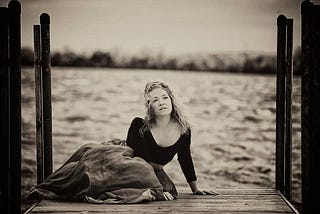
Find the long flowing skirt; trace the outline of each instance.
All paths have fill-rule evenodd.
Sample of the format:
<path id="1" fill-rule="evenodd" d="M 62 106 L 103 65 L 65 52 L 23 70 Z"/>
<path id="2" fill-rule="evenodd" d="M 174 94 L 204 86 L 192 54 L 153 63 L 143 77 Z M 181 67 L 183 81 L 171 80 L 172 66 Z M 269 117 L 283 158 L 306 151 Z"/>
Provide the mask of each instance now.
<path id="1" fill-rule="evenodd" d="M 63 165 L 52 174 L 42 183 L 31 188 L 27 196 L 27 201 L 31 202 L 38 201 L 45 198 L 50 199 L 70 200 L 87 202 L 92 203 L 138 203 L 146 201 L 164 200 L 163 192 L 168 191 L 176 198 L 178 194 L 173 183 L 167 174 L 162 170 L 154 172 L 153 167 L 140 157 L 133 157 L 133 151 L 130 147 L 126 146 L 124 141 L 119 141 L 115 140 L 100 144 L 86 144 L 82 146 L 75 152 L 71 156 Z"/>

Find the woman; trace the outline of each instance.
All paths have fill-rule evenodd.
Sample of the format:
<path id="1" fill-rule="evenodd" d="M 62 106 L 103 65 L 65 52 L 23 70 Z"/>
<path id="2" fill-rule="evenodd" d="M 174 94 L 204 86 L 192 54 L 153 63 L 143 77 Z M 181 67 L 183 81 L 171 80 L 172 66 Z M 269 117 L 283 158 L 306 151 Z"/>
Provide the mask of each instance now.
<path id="1" fill-rule="evenodd" d="M 181 105 L 176 99 L 168 85 L 163 82 L 155 81 L 146 84 L 144 94 L 145 99 L 146 115 L 144 119 L 136 117 L 133 120 L 128 131 L 126 142 L 134 151 L 133 155 L 144 159 L 153 167 L 160 181 L 164 187 L 166 200 L 173 200 L 177 195 L 176 190 L 171 180 L 164 172 L 162 168 L 173 159 L 174 155 L 177 154 L 181 168 L 193 194 L 200 195 L 204 195 L 208 194 L 215 195 L 219 193 L 212 191 L 200 190 L 197 185 L 196 180 L 197 180 L 192 159 L 190 150 L 191 136 L 191 131 L 190 126 L 182 110 Z"/>
<path id="2" fill-rule="evenodd" d="M 191 133 L 189 124 L 187 123 L 182 111 L 168 86 L 161 82 L 151 82 L 146 85 L 145 94 L 147 113 L 145 120 L 136 117 L 132 122 L 128 132 L 127 141 L 117 140 L 113 140 L 99 144 L 85 144 L 72 154 L 68 160 L 42 183 L 31 188 L 27 196 L 27 201 L 31 202 L 38 201 L 45 198 L 53 199 L 83 201 L 91 203 L 139 203 L 144 201 L 169 200 L 176 198 L 177 192 L 173 183 L 163 170 L 162 167 L 170 161 L 177 152 L 180 164 L 193 193 L 202 195 L 209 194 L 218 194 L 212 191 L 203 191 L 199 190 L 196 184 L 196 177 L 190 152 L 190 143 Z"/>

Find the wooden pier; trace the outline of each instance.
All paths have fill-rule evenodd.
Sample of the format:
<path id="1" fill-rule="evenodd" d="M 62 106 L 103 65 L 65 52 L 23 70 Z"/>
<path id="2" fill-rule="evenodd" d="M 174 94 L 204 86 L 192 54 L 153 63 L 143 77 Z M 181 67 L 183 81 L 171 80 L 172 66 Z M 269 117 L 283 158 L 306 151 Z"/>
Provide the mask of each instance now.
<path id="1" fill-rule="evenodd" d="M 120 213 L 140 214 L 145 213 L 151 214 L 158 213 L 220 213 L 251 213 L 298 213 L 296 209 L 285 199 L 280 192 L 274 189 L 263 189 L 226 188 L 213 188 L 221 194 L 216 196 L 210 195 L 205 196 L 193 195 L 191 194 L 189 189 L 178 187 L 179 195 L 178 200 L 168 201 L 158 201 L 135 204 L 95 204 L 72 202 L 48 200 L 44 200 L 35 206 L 30 208 L 26 213 Z"/>
<path id="2" fill-rule="evenodd" d="M 29 208 L 25 213 L 158 213 L 299 213 L 289 202 L 290 200 L 293 204 L 291 195 L 292 183 L 291 163 L 292 137 L 291 109 L 292 105 L 292 40 L 293 20 L 280 14 L 277 23 L 278 27 L 277 46 L 277 89 L 276 100 L 277 104 L 276 137 L 276 184 L 274 189 L 212 188 L 221 194 L 214 196 L 200 196 L 192 195 L 189 190 L 183 187 L 178 188 L 180 194 L 177 200 L 171 201 L 159 201 L 137 204 L 94 204 L 65 201 L 43 200 Z M 1 213 L 20 213 L 21 209 L 21 4 L 16 0 L 11 0 L 7 7 L 0 7 L 0 143 L 0 166 L 2 173 L 0 180 L 0 201 Z M 320 45 L 320 5 L 314 5 L 312 1 L 304 0 L 301 6 L 301 101 L 301 190 L 302 202 L 297 204 L 302 214 L 316 213 L 320 206 L 314 198 L 320 191 L 320 177 L 319 173 L 320 164 L 319 145 L 320 137 Z M 36 98 L 37 105 L 37 184 L 41 182 L 52 173 L 52 132 L 50 40 L 50 20 L 48 14 L 42 14 L 40 20 L 41 26 L 35 26 L 35 38 L 42 38 L 41 42 L 35 39 L 35 65 L 37 85 L 36 95 L 41 97 Z"/>

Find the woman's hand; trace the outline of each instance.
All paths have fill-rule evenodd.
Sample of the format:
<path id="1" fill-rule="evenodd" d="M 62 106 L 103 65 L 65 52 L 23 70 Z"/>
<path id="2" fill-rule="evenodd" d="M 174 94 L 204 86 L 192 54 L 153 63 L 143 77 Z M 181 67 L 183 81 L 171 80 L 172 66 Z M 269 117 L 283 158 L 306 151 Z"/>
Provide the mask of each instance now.
<path id="1" fill-rule="evenodd" d="M 200 190 L 198 189 L 194 191 L 193 194 L 196 195 L 219 195 L 219 193 L 211 190 Z"/>
<path id="2" fill-rule="evenodd" d="M 189 182 L 189 185 L 194 195 L 219 195 L 219 193 L 214 191 L 208 190 L 200 190 L 197 186 L 197 185 L 196 181 L 193 181 Z"/>
<path id="3" fill-rule="evenodd" d="M 165 200 L 174 200 L 174 197 L 170 194 L 172 193 L 167 192 L 163 192 L 163 197 L 164 195 Z"/>

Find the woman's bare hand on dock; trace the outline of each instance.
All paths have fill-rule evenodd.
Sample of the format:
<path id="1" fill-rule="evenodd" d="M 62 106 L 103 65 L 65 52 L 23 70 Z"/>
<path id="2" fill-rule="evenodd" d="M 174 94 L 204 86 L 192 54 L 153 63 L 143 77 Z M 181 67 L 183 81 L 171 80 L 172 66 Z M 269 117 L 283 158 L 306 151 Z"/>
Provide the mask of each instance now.
<path id="1" fill-rule="evenodd" d="M 171 193 L 167 192 L 163 192 L 163 197 L 164 195 L 165 200 L 174 200 L 174 198 Z"/>
<path id="2" fill-rule="evenodd" d="M 192 193 L 195 195 L 219 195 L 219 193 L 211 190 L 196 190 L 196 191 Z"/>

